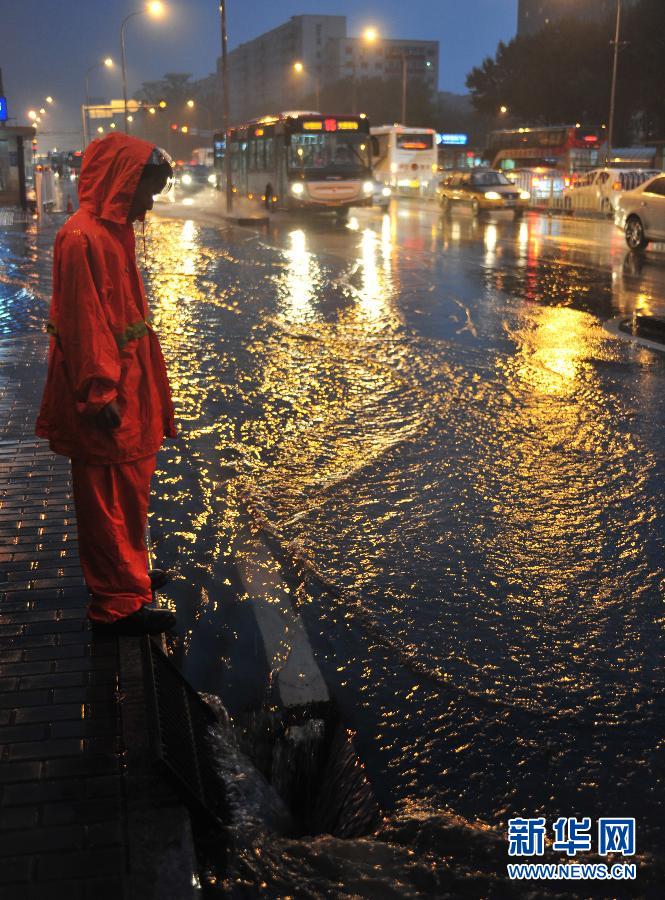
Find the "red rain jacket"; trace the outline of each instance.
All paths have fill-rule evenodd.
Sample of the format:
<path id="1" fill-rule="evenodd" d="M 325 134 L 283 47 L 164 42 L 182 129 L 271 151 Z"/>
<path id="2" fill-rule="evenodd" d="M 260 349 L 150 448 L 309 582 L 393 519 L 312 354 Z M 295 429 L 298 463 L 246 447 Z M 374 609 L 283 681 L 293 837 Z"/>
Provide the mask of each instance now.
<path id="1" fill-rule="evenodd" d="M 53 292 L 49 326 L 51 337 L 47 380 L 36 428 L 38 436 L 47 438 L 53 451 L 94 465 L 133 461 L 155 453 L 166 435 L 175 436 L 172 401 L 159 340 L 147 323 L 148 311 L 141 277 L 136 267 L 134 230 L 127 218 L 141 173 L 154 147 L 147 142 L 118 133 L 92 142 L 84 155 L 79 184 L 80 208 L 57 233 L 54 254 Z M 120 428 L 112 430 L 99 426 L 94 415 L 115 398 L 122 418 Z"/>

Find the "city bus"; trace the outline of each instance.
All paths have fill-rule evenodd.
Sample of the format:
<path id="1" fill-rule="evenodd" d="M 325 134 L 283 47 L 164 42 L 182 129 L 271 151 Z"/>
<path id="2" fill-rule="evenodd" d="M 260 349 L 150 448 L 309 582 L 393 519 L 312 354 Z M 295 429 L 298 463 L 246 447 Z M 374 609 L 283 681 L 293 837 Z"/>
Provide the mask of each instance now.
<path id="1" fill-rule="evenodd" d="M 385 125 L 371 128 L 373 171 L 376 179 L 400 193 L 424 196 L 433 193 L 438 169 L 438 152 L 436 138 L 436 133 L 433 129 L 410 127 L 398 125 Z"/>
<path id="2" fill-rule="evenodd" d="M 569 185 L 572 173 L 592 170 L 599 165 L 603 143 L 597 132 L 585 129 L 578 125 L 563 126 L 527 127 L 495 131 L 490 134 L 486 155 L 494 169 L 501 169 L 522 189 L 530 192 L 534 198 L 558 195 Z"/>
<path id="3" fill-rule="evenodd" d="M 214 154 L 220 189 L 225 190 L 225 158 L 227 143 L 230 149 L 232 188 L 234 195 L 262 203 L 266 209 L 297 209 L 319 211 L 334 211 L 342 218 L 352 206 L 371 206 L 373 190 L 369 128 L 369 123 L 365 115 L 336 115 L 297 111 L 262 117 L 214 136 Z"/>

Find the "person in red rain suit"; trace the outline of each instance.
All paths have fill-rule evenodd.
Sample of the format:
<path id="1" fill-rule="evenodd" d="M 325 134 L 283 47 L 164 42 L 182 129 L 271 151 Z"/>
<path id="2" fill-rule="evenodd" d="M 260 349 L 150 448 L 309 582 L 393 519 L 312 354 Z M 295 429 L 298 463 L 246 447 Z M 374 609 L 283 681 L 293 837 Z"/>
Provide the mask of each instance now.
<path id="1" fill-rule="evenodd" d="M 79 209 L 57 233 L 54 252 L 53 294 L 48 329 L 51 336 L 47 379 L 36 430 L 38 435 L 48 439 L 53 452 L 70 457 L 81 566 L 91 597 L 87 613 L 96 630 L 124 634 L 159 634 L 175 625 L 175 616 L 167 610 L 148 607 L 153 598 L 145 540 L 150 483 L 163 436 L 175 436 L 173 409 L 165 365 L 157 337 L 148 323 L 148 311 L 141 277 L 136 266 L 133 221 L 142 220 L 173 173 L 167 156 L 152 144 L 120 133 L 93 141 L 85 152 L 79 180 Z"/>

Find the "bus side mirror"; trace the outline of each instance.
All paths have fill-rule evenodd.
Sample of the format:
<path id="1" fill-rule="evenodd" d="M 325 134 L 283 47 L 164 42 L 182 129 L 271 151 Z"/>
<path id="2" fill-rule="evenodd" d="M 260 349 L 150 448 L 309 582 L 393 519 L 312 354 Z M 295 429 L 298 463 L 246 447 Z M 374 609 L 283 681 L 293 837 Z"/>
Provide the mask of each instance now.
<path id="1" fill-rule="evenodd" d="M 371 136 L 371 143 L 372 155 L 375 157 L 380 155 L 379 144 L 378 140 L 376 136 Z"/>

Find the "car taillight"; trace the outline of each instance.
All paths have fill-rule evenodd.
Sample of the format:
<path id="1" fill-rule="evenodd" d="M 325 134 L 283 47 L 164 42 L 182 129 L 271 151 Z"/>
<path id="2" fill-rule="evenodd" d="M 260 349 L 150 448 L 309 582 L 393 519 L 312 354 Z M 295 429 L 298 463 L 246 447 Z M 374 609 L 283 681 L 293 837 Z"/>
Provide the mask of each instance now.
<path id="1" fill-rule="evenodd" d="M 622 183 L 619 181 L 615 181 L 612 186 L 613 190 L 618 191 L 622 190 Z"/>

